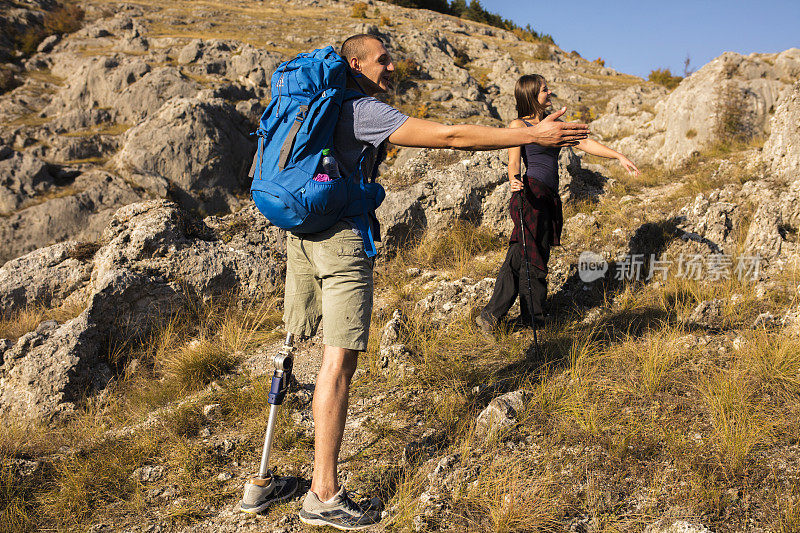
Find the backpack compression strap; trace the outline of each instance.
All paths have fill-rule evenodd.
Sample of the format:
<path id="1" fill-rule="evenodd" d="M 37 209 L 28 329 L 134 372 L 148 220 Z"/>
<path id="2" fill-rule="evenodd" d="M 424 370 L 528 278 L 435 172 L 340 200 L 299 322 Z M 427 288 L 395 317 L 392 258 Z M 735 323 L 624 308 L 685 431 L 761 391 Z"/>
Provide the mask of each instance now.
<path id="1" fill-rule="evenodd" d="M 291 153 L 291 150 L 298 132 L 303 123 L 309 106 L 299 106 L 299 110 L 283 144 L 280 151 L 278 165 L 279 170 L 283 170 Z"/>

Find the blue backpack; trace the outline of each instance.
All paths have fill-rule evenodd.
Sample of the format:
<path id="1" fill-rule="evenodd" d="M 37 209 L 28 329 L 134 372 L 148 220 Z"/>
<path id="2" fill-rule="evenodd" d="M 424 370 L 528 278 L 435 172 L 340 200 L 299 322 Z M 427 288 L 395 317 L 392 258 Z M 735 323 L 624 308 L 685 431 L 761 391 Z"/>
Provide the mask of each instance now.
<path id="1" fill-rule="evenodd" d="M 344 218 L 353 218 L 361 231 L 367 256 L 375 256 L 375 250 L 370 218 L 386 196 L 383 187 L 375 182 L 375 171 L 371 176 L 371 182 L 367 183 L 361 170 L 364 157 L 358 162 L 358 176 L 343 175 L 330 181 L 316 181 L 315 176 L 324 172 L 321 163 L 323 149 L 332 148 L 333 135 L 343 101 L 364 95 L 346 88 L 349 65 L 329 46 L 309 53 L 303 53 L 278 67 L 271 79 L 272 98 L 261 118 L 258 130 L 258 146 L 250 172 L 252 179 L 251 196 L 256 206 L 275 226 L 297 233 L 315 233 L 329 228 Z"/>

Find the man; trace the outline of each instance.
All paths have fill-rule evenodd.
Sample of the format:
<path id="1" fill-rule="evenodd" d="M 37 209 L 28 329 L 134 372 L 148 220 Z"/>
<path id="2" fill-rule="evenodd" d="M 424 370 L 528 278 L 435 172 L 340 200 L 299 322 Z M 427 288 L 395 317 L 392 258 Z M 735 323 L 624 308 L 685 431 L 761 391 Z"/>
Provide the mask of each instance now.
<path id="1" fill-rule="evenodd" d="M 315 444 L 313 479 L 300 512 L 300 519 L 307 524 L 326 525 L 345 530 L 360 529 L 375 523 L 375 519 L 354 504 L 337 480 L 337 464 L 346 418 L 350 384 L 357 365 L 358 354 L 367 348 L 373 291 L 373 258 L 368 256 L 362 239 L 366 224 L 375 223 L 366 216 L 343 221 L 318 234 L 288 235 L 284 322 L 288 331 L 299 336 L 313 336 L 321 320 L 323 324 L 323 360 L 317 378 L 312 408 L 315 424 Z M 380 161 L 379 150 L 386 140 L 399 146 L 477 150 L 492 150 L 533 143 L 549 146 L 573 145 L 588 135 L 587 125 L 556 122 L 565 110 L 555 113 L 534 127 L 517 129 L 495 128 L 473 125 L 446 125 L 406 116 L 373 96 L 390 90 L 394 66 L 391 58 L 379 37 L 362 34 L 348 38 L 342 45 L 341 54 L 349 64 L 351 72 L 349 87 L 363 93 L 364 97 L 345 101 L 333 138 L 333 153 L 344 176 L 368 176 Z"/>

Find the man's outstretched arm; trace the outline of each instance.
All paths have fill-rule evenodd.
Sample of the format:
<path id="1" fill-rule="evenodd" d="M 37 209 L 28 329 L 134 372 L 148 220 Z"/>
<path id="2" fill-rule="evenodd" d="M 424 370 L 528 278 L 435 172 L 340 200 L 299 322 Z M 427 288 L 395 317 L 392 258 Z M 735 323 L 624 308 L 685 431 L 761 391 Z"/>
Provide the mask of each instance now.
<path id="1" fill-rule="evenodd" d="M 449 148 L 469 150 L 493 150 L 533 143 L 543 146 L 562 146 L 575 145 L 583 139 L 587 138 L 589 132 L 587 124 L 565 123 L 557 120 L 567 109 L 563 108 L 544 119 L 535 126 L 523 128 L 498 128 L 475 125 L 447 125 L 411 117 L 388 138 L 390 143 L 401 146 L 436 148 Z"/>

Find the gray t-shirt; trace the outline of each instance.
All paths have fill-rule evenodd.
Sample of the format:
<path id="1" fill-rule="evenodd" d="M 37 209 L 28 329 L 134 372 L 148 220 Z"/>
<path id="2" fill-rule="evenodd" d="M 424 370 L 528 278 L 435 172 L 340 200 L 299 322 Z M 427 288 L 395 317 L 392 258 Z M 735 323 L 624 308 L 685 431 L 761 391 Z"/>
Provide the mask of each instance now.
<path id="1" fill-rule="evenodd" d="M 365 96 L 360 98 L 345 101 L 340 112 L 340 116 L 333 137 L 333 152 L 343 176 L 355 176 L 360 158 L 365 155 L 362 170 L 366 180 L 370 179 L 375 165 L 379 146 L 409 118 L 395 108 L 373 97 Z"/>

